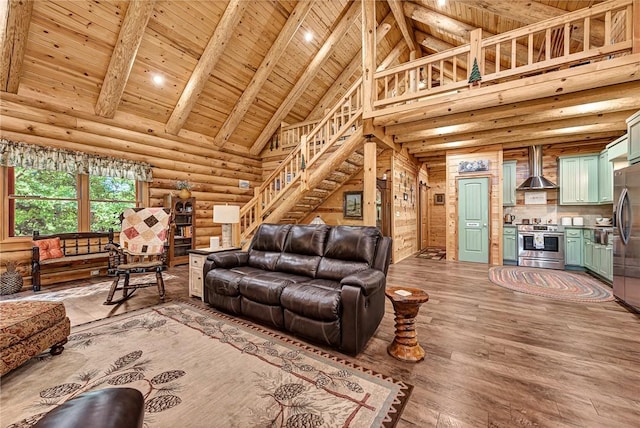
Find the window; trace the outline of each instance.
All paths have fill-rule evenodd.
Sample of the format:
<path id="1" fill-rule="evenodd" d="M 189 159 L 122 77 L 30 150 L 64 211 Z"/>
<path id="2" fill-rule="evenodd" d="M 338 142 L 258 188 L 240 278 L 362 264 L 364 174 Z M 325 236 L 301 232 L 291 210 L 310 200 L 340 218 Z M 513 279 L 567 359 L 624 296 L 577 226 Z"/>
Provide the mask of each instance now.
<path id="1" fill-rule="evenodd" d="M 138 206 L 139 184 L 136 180 L 130 179 L 98 176 L 41 170 L 19 167 L 6 167 L 9 199 L 8 227 L 8 237 L 31 236 L 35 229 L 42 235 L 80 231 L 105 231 L 111 228 L 118 229 L 120 224 L 119 215 L 125 208 Z"/>
<path id="2" fill-rule="evenodd" d="M 120 178 L 95 176 L 89 176 L 90 223 L 90 231 L 104 231 L 112 228 L 116 230 L 120 227 L 119 217 L 125 208 L 136 207 L 136 180 Z"/>
<path id="3" fill-rule="evenodd" d="M 56 233 L 76 231 L 78 226 L 78 204 L 77 195 L 78 183 L 75 175 L 63 172 L 46 171 L 17 167 L 9 168 L 10 200 L 9 205 L 10 211 L 9 236 L 27 236 L 32 234 L 33 230 L 38 230 L 43 235 Z"/>

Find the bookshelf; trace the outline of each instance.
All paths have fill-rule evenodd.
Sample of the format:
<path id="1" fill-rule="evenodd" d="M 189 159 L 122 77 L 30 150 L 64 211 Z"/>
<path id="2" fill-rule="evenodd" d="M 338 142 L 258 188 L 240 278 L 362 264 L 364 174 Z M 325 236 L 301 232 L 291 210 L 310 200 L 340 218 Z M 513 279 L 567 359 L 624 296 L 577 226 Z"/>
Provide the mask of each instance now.
<path id="1" fill-rule="evenodd" d="M 195 221 L 195 198 L 182 199 L 176 196 L 170 195 L 166 195 L 164 199 L 164 206 L 172 209 L 173 219 L 169 235 L 169 242 L 168 263 L 170 267 L 189 263 L 189 250 L 195 249 L 196 228 Z"/>

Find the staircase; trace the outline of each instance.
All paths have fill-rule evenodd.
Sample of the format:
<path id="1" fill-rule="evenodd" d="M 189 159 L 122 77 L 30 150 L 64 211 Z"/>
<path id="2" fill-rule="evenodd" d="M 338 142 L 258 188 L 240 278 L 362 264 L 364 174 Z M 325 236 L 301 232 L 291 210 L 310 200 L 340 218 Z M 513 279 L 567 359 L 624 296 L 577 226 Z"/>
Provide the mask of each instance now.
<path id="1" fill-rule="evenodd" d="M 256 228 L 263 222 L 276 223 L 298 223 L 345 183 L 359 172 L 364 165 L 364 158 L 361 152 L 364 140 L 362 129 L 362 79 L 358 79 L 344 96 L 317 124 L 307 135 L 302 136 L 299 143 L 255 192 L 255 196 L 240 209 L 240 236 L 243 244 L 249 241 Z"/>

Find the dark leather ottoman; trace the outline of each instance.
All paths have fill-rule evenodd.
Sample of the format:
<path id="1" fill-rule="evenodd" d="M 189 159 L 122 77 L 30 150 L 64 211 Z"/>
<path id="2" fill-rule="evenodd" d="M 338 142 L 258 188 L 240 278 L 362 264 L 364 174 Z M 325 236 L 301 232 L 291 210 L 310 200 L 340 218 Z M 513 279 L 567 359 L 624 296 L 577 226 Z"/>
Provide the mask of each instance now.
<path id="1" fill-rule="evenodd" d="M 102 390 L 87 392 L 76 397 L 55 408 L 38 421 L 33 427 L 44 428 L 138 428 L 143 427 L 144 411 L 144 399 L 142 393 L 136 389 L 130 388 L 108 388 Z"/>

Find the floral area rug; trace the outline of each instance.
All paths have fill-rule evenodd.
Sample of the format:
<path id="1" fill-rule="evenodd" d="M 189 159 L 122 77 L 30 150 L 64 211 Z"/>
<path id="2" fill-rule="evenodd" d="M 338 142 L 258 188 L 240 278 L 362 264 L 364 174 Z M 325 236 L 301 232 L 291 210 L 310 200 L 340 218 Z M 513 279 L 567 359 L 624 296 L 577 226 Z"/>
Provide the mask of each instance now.
<path id="1" fill-rule="evenodd" d="M 74 327 L 62 355 L 43 354 L 3 377 L 0 398 L 2 405 L 2 425 L 6 427 L 28 427 L 53 408 L 86 391 L 118 386 L 139 388 L 145 398 L 145 427 L 259 427 L 367 427 L 394 426 L 410 394 L 412 386 L 347 362 L 329 354 L 247 323 L 183 302 L 171 302 Z"/>
<path id="2" fill-rule="evenodd" d="M 519 267 L 496 266 L 489 269 L 489 277 L 490 281 L 502 287 L 519 292 L 560 300 L 583 302 L 600 302 L 613 301 L 614 297 L 610 288 L 600 284 L 597 280 L 585 274 L 580 274 L 556 270 L 535 268 Z"/>

